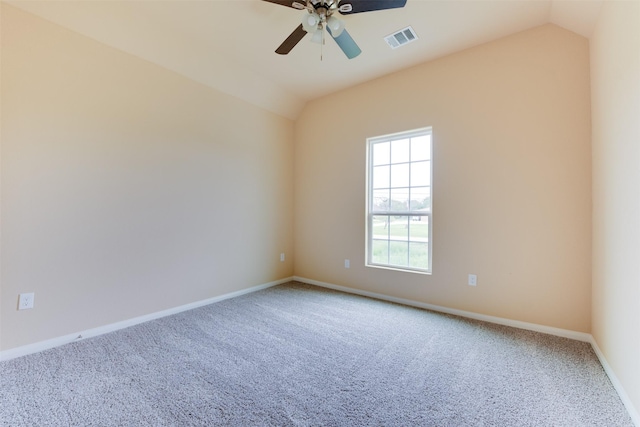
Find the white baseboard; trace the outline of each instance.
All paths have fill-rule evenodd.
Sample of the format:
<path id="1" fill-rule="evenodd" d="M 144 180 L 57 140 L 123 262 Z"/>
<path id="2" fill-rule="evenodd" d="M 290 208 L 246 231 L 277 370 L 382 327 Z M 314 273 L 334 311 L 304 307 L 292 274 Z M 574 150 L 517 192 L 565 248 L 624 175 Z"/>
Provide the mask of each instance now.
<path id="1" fill-rule="evenodd" d="M 0 361 L 3 361 L 26 355 L 35 353 L 70 343 L 78 340 L 97 336 L 156 319 L 168 316 L 214 303 L 261 290 L 291 281 L 292 277 L 291 277 L 255 286 L 215 297 L 160 311 L 114 323 L 82 331 L 27 345 L 14 348 L 0 352 Z"/>
<path id="2" fill-rule="evenodd" d="M 525 322 L 486 315 L 434 305 L 372 292 L 336 285 L 296 276 L 294 276 L 294 280 L 318 286 L 369 297 L 415 307 L 482 321 L 543 333 L 576 340 L 584 342 L 592 342 L 591 334 L 546 326 Z"/>
<path id="3" fill-rule="evenodd" d="M 294 280 L 318 286 L 373 298 L 430 310 L 488 322 L 552 335 L 590 343 L 602 365 L 613 386 L 620 397 L 632 420 L 637 427 L 640 427 L 640 415 L 629 398 L 620 382 L 611 368 L 592 335 L 587 333 L 579 332 L 502 318 L 491 316 L 424 303 L 361 290 L 318 281 L 297 276 L 294 276 Z"/>
<path id="4" fill-rule="evenodd" d="M 600 349 L 593 335 L 590 342 L 603 368 L 627 410 L 635 425 L 635 426 L 640 427 L 640 414 L 633 404 L 631 400 L 628 396 L 622 385 L 609 364 L 603 353 Z"/>

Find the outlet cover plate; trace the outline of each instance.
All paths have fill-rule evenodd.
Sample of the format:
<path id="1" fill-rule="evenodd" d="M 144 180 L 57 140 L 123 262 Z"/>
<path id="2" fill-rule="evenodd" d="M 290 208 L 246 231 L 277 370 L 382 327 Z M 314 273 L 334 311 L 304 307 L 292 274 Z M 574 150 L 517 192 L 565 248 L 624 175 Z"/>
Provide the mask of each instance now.
<path id="1" fill-rule="evenodd" d="M 32 309 L 34 306 L 34 293 L 21 293 L 23 294 L 19 294 L 18 309 L 21 310 L 28 309 Z"/>

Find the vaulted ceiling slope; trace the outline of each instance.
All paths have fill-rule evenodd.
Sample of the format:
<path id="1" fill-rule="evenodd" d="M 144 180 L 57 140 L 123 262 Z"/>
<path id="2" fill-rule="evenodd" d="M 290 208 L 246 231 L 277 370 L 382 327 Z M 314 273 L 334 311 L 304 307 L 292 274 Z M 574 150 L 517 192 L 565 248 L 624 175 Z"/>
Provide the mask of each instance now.
<path id="1" fill-rule="evenodd" d="M 321 61 L 321 45 L 310 43 L 308 35 L 286 57 L 273 52 L 299 23 L 304 12 L 259 0 L 173 0 L 169 1 L 73 0 L 8 0 L 4 2 L 110 46 L 157 64 L 194 80 L 288 118 L 295 119 L 307 101 L 387 74 L 521 31 L 548 23 L 553 23 L 586 37 L 591 36 L 603 0 L 408 0 L 404 8 L 343 16 L 344 21 L 350 33 L 362 50 L 362 54 L 350 61 L 330 39 L 323 47 Z M 385 42 L 383 37 L 411 25 L 420 39 L 393 51 Z"/>

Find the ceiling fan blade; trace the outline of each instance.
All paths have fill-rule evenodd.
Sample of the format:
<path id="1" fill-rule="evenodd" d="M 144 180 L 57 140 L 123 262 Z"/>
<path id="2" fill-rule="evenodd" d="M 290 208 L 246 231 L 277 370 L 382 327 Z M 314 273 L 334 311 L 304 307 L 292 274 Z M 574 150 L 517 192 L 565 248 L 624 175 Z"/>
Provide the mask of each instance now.
<path id="1" fill-rule="evenodd" d="M 280 5 L 293 8 L 299 10 L 304 9 L 306 2 L 305 0 L 261 0 L 263 1 Z"/>
<path id="2" fill-rule="evenodd" d="M 366 12 L 405 7 L 407 0 L 341 0 L 338 4 L 338 9 L 342 15 Z M 350 5 L 350 11 L 347 5 Z"/>
<path id="3" fill-rule="evenodd" d="M 302 39 L 307 33 L 303 28 L 301 23 L 289 36 L 276 50 L 275 52 L 281 55 L 285 55 L 289 53 Z"/>
<path id="4" fill-rule="evenodd" d="M 341 32 L 338 36 L 334 37 L 329 27 L 327 25 L 327 30 L 336 42 L 341 49 L 350 60 L 358 56 L 361 52 L 361 50 L 346 30 L 346 29 Z"/>

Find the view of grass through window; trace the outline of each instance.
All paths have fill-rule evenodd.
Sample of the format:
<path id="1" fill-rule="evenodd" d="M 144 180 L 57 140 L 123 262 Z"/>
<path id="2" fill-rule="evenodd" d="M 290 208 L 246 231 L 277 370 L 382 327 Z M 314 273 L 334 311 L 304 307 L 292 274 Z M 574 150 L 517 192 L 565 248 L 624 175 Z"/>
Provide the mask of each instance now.
<path id="1" fill-rule="evenodd" d="M 431 129 L 424 129 L 400 134 L 369 139 L 368 192 L 368 248 L 367 265 L 382 266 L 429 272 L 431 267 L 430 241 L 431 217 Z"/>

